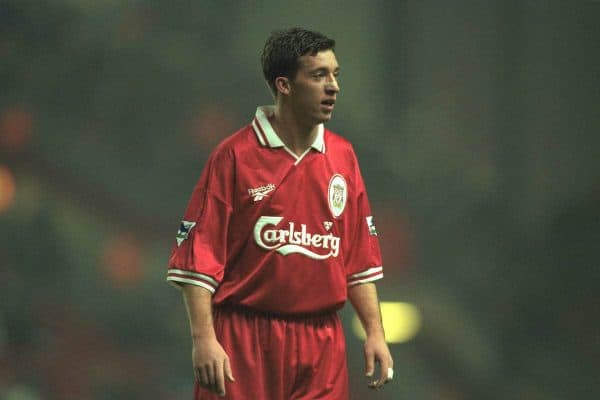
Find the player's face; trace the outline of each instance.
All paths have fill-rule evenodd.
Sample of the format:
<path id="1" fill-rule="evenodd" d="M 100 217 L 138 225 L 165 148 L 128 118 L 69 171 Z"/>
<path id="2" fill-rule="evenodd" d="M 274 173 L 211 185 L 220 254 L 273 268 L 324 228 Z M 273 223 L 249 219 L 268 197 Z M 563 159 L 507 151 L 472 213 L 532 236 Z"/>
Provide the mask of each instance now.
<path id="1" fill-rule="evenodd" d="M 335 54 L 332 50 L 325 50 L 314 55 L 304 55 L 299 58 L 299 68 L 295 77 L 291 82 L 291 89 L 290 102 L 293 108 L 294 113 L 302 120 L 311 125 L 315 125 L 327 121 L 331 118 L 337 95 L 340 90 L 337 80 L 339 73 L 339 66 Z"/>

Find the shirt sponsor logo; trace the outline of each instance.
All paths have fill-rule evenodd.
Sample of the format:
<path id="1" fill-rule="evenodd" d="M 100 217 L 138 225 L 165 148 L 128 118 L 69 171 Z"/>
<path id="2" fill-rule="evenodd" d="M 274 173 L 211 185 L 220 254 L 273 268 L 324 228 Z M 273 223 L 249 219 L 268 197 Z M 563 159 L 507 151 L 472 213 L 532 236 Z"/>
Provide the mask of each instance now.
<path id="1" fill-rule="evenodd" d="M 328 193 L 328 200 L 330 209 L 334 217 L 339 217 L 344 210 L 346 204 L 347 198 L 347 185 L 345 180 L 343 176 L 339 174 L 336 174 L 331 177 L 329 184 Z"/>
<path id="2" fill-rule="evenodd" d="M 196 222 L 187 221 L 183 220 L 178 231 L 176 236 L 177 246 L 181 246 L 181 243 L 189 237 L 190 230 L 196 225 Z"/>
<path id="3" fill-rule="evenodd" d="M 340 238 L 330 233 L 326 235 L 308 232 L 306 224 L 300 224 L 299 228 L 295 223 L 290 221 L 286 227 L 276 228 L 284 217 L 265 216 L 261 216 L 256 223 L 254 229 L 254 239 L 258 246 L 266 250 L 274 250 L 285 256 L 289 254 L 297 253 L 302 254 L 310 258 L 321 260 L 331 257 L 337 257 L 340 249 Z"/>
<path id="4" fill-rule="evenodd" d="M 269 195 L 269 193 L 273 191 L 276 187 L 274 184 L 270 183 L 271 184 L 264 185 L 256 188 L 252 188 L 248 189 L 248 192 L 251 197 L 253 197 L 254 201 L 256 202 L 261 200 L 265 197 Z"/>

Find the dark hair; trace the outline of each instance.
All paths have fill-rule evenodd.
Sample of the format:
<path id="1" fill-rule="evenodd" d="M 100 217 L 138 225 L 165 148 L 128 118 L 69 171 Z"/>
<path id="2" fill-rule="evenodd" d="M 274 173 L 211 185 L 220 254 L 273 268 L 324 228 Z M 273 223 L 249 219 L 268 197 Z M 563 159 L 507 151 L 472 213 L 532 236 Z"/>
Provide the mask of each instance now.
<path id="1" fill-rule="evenodd" d="M 329 38 L 320 33 L 297 27 L 285 30 L 272 32 L 266 42 L 261 56 L 261 60 L 264 76 L 272 91 L 276 96 L 275 78 L 283 76 L 293 79 L 297 72 L 299 67 L 298 62 L 299 57 L 309 54 L 314 55 L 321 51 L 330 50 L 334 50 L 335 44 L 335 40 Z"/>

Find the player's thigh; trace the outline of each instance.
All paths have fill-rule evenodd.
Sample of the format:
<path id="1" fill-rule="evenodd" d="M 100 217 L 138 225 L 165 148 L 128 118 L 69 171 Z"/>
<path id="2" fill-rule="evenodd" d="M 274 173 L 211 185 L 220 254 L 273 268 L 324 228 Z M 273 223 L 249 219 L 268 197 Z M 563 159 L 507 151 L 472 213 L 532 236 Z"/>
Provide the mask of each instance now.
<path id="1" fill-rule="evenodd" d="M 328 399 L 344 400 L 349 398 L 348 387 L 348 378 L 345 339 L 341 322 L 336 315 L 322 324 L 308 325 L 302 328 L 299 335 L 300 356 L 298 375 L 291 400 Z"/>
<path id="2" fill-rule="evenodd" d="M 287 370 L 281 367 L 286 360 L 284 337 L 284 325 L 277 321 L 262 316 L 229 311 L 216 312 L 214 320 L 215 332 L 220 343 L 228 355 L 235 382 L 226 382 L 227 399 L 245 399 L 254 398 L 258 399 L 285 398 L 285 385 L 288 380 L 283 375 Z M 198 388 L 200 393 L 205 392 L 202 388 Z M 212 396 L 206 399 L 212 400 Z"/>

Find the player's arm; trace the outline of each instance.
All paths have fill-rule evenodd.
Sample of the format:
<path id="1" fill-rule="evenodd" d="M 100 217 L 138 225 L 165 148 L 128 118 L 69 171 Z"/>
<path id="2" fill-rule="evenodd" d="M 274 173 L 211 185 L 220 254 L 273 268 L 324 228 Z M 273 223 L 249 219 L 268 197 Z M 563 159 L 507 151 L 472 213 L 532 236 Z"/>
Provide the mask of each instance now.
<path id="1" fill-rule="evenodd" d="M 369 378 L 373 376 L 376 362 L 380 367 L 380 377 L 369 384 L 371 388 L 379 388 L 384 384 L 391 380 L 393 375 L 393 359 L 386 343 L 379 305 L 376 287 L 374 283 L 364 283 L 355 285 L 348 288 L 348 296 L 361 322 L 366 333 L 366 340 L 364 346 L 364 351 L 366 367 L 366 374 Z"/>
<path id="2" fill-rule="evenodd" d="M 190 325 L 193 348 L 192 357 L 194 371 L 200 385 L 222 396 L 225 396 L 225 376 L 230 382 L 234 381 L 228 356 L 216 338 L 213 324 L 211 304 L 212 293 L 200 286 L 184 284 L 182 290 Z"/>

